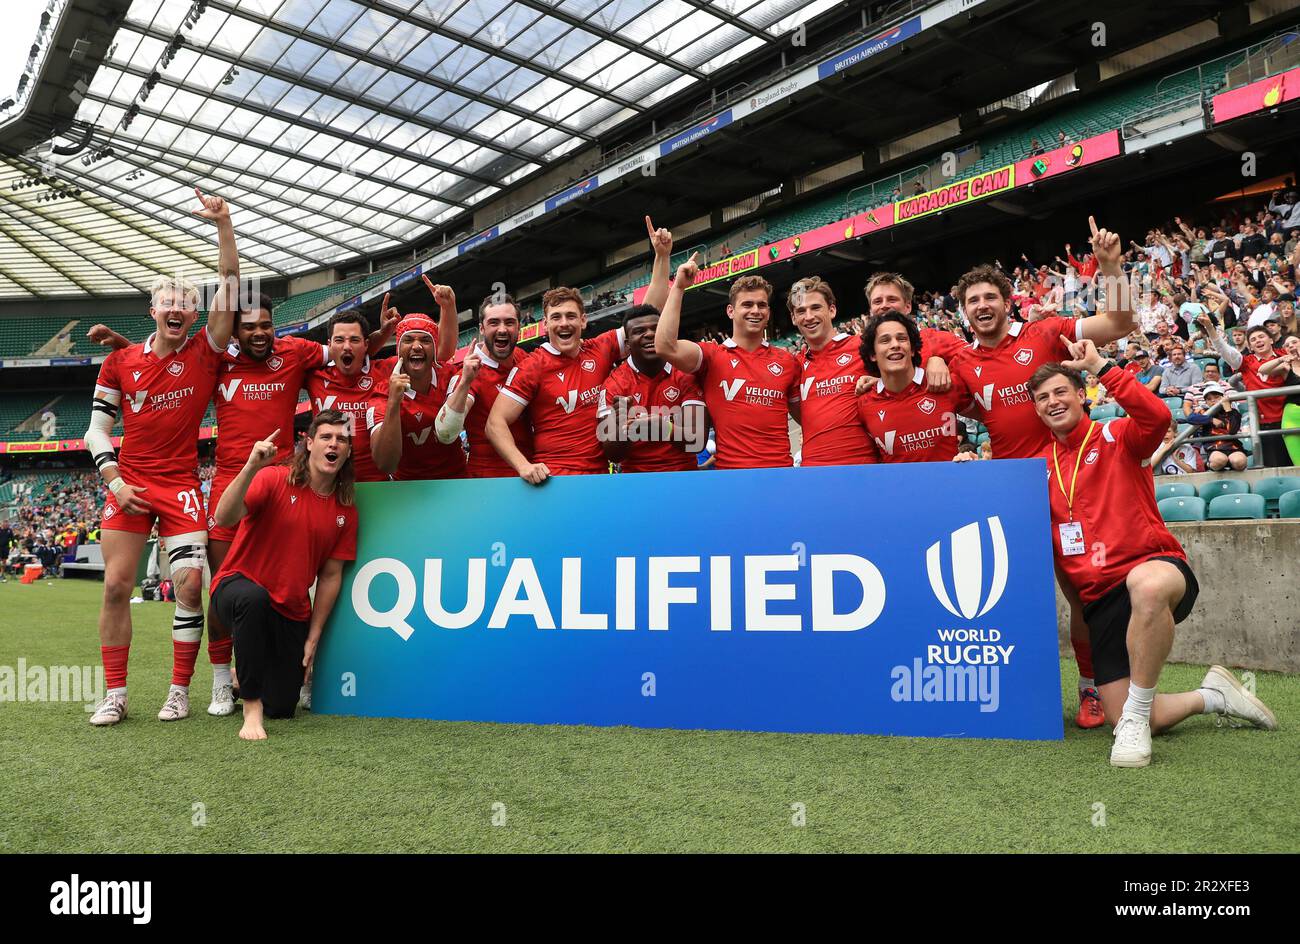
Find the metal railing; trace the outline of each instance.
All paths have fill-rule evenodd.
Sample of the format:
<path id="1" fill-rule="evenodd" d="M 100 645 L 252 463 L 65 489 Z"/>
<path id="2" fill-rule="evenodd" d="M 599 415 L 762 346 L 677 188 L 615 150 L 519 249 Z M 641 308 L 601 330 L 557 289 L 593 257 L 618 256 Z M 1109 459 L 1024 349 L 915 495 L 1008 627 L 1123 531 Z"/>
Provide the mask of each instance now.
<path id="1" fill-rule="evenodd" d="M 1252 447 L 1252 456 L 1262 455 L 1263 436 L 1300 435 L 1300 428 L 1286 428 L 1274 430 L 1261 430 L 1257 402 L 1259 398 L 1300 394 L 1300 384 L 1262 390 L 1230 391 L 1215 405 L 1202 415 L 1211 418 L 1235 407 L 1232 403 L 1243 400 L 1248 400 L 1250 423 L 1249 437 Z M 1176 436 L 1170 447 L 1171 452 L 1185 443 L 1201 443 L 1243 438 L 1240 433 L 1199 436 L 1192 436 L 1197 427 L 1193 426 Z"/>

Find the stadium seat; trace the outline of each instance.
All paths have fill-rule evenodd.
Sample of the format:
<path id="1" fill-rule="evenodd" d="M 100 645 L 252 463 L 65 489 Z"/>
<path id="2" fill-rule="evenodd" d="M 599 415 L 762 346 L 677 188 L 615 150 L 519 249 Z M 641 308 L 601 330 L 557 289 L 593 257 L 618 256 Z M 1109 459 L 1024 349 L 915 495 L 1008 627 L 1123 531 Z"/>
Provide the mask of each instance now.
<path id="1" fill-rule="evenodd" d="M 1279 501 L 1283 494 L 1294 491 L 1300 491 L 1300 477 L 1294 476 L 1278 476 L 1258 480 L 1251 484 L 1251 492 L 1264 497 L 1266 504 L 1266 511 L 1270 517 L 1276 517 L 1278 513 Z"/>
<path id="2" fill-rule="evenodd" d="M 1176 496 L 1162 499 L 1158 502 L 1158 508 L 1162 518 L 1165 522 L 1194 521 L 1201 521 L 1206 519 L 1206 504 L 1204 500 L 1195 496 Z"/>
<path id="3" fill-rule="evenodd" d="M 1208 520 L 1259 519 L 1265 519 L 1265 501 L 1262 496 L 1246 493 L 1221 494 L 1208 502 Z"/>
<path id="4" fill-rule="evenodd" d="M 1279 502 L 1278 513 L 1280 518 L 1300 518 L 1300 490 L 1283 493 L 1280 497 Z"/>
<path id="5" fill-rule="evenodd" d="M 1123 415 L 1121 409 L 1115 404 L 1106 404 L 1093 407 L 1089 410 L 1089 417 L 1094 420 L 1102 420 L 1115 418 Z"/>
<path id="6" fill-rule="evenodd" d="M 1155 495 L 1158 500 L 1177 497 L 1196 497 L 1196 488 L 1191 483 L 1164 483 L 1155 485 Z"/>
<path id="7" fill-rule="evenodd" d="M 1201 498 L 1211 501 L 1216 497 L 1227 495 L 1245 494 L 1250 492 L 1249 486 L 1245 481 L 1234 478 L 1220 478 L 1203 484 L 1198 488 L 1198 493 Z"/>

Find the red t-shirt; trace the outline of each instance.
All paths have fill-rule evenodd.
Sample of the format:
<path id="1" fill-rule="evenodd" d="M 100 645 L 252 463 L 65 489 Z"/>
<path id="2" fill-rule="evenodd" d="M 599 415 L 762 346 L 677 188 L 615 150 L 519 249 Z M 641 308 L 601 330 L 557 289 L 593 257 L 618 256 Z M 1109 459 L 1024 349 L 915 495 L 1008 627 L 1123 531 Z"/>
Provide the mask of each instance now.
<path id="1" fill-rule="evenodd" d="M 463 478 L 466 473 L 465 455 L 458 436 L 451 444 L 444 444 L 438 438 L 434 429 L 436 416 L 448 398 L 441 379 L 451 372 L 446 364 L 434 366 L 429 391 L 418 393 L 412 388 L 405 392 L 401 406 L 400 418 L 403 440 L 400 460 L 393 478 L 400 481 Z M 366 418 L 368 436 L 372 437 L 385 420 L 388 397 L 388 384 L 384 382 L 375 386 Z"/>
<path id="2" fill-rule="evenodd" d="M 240 522 L 230 549 L 211 585 L 214 594 L 224 577 L 239 573 L 268 591 L 274 609 L 290 620 L 309 621 L 312 609 L 308 591 L 327 559 L 355 560 L 358 522 L 356 506 L 343 506 L 334 494 L 322 498 L 307 485 L 295 487 L 288 483 L 289 466 L 279 465 L 259 469 L 248 489 L 244 501 L 247 512 Z"/>
<path id="3" fill-rule="evenodd" d="M 1248 390 L 1264 390 L 1284 386 L 1288 375 L 1284 372 L 1270 376 L 1266 376 L 1260 373 L 1260 367 L 1268 360 L 1274 359 L 1278 355 L 1275 351 L 1265 359 L 1261 359 L 1252 353 L 1243 356 L 1240 371 L 1242 384 Z M 1287 398 L 1283 396 L 1256 397 L 1257 406 L 1261 423 L 1277 423 L 1281 421 Z"/>
<path id="4" fill-rule="evenodd" d="M 718 469 L 792 467 L 787 416 L 790 404 L 799 402 L 800 367 L 792 353 L 765 341 L 753 352 L 746 351 L 730 339 L 720 344 L 706 341 L 699 344 L 702 354 L 700 366 L 693 372 L 702 391 L 714 429 Z"/>
<path id="5" fill-rule="evenodd" d="M 629 358 L 613 371 L 602 387 L 597 413 L 598 422 L 613 412 L 615 397 L 629 397 L 634 409 L 638 407 L 650 412 L 667 411 L 675 427 L 681 427 L 680 410 L 688 406 L 704 408 L 703 396 L 692 374 L 678 370 L 665 363 L 664 369 L 653 375 L 642 373 Z M 620 464 L 622 471 L 631 473 L 694 470 L 698 467 L 695 454 L 687 452 L 685 442 L 644 441 L 630 443 L 625 457 Z"/>
<path id="6" fill-rule="evenodd" d="M 927 361 L 932 357 L 941 357 L 951 367 L 951 361 L 967 347 L 967 343 L 951 332 L 930 328 L 920 328 L 919 333 L 922 340 L 922 367 L 925 367 Z"/>
<path id="7" fill-rule="evenodd" d="M 596 436 L 596 413 L 601 387 L 623 354 L 623 333 L 620 327 L 584 341 L 576 358 L 562 355 L 548 341 L 542 344 L 500 392 L 525 406 L 533 429 L 534 462 L 545 464 L 553 474 L 590 474 L 608 472 L 608 464 Z"/>
<path id="8" fill-rule="evenodd" d="M 468 477 L 510 477 L 516 474 L 512 467 L 500 456 L 486 435 L 486 421 L 499 393 L 512 377 L 530 358 L 530 353 L 516 347 L 506 360 L 499 363 L 493 359 L 480 347 L 477 352 L 482 363 L 468 394 L 474 399 L 465 416 L 464 425 L 470 449 L 467 470 Z M 509 426 L 516 446 L 524 456 L 532 460 L 534 451 L 532 430 L 526 413 Z M 459 373 L 452 378 L 448 393 L 453 392 L 461 377 Z"/>
<path id="9" fill-rule="evenodd" d="M 898 393 L 891 393 L 881 381 L 856 400 L 858 415 L 871 436 L 881 463 L 951 461 L 958 451 L 960 423 L 956 413 L 970 404 L 970 393 L 959 379 L 954 376 L 952 386 L 944 393 L 930 393 L 923 368 L 917 367 L 908 388 Z"/>
<path id="10" fill-rule="evenodd" d="M 196 468 L 199 427 L 213 393 L 223 350 L 216 346 L 205 326 L 167 357 L 159 358 L 151 351 L 154 333 L 142 344 L 133 344 L 110 353 L 102 363 L 96 383 L 95 397 L 118 394 L 124 431 L 118 458 L 119 471 L 129 484 L 140 485 L 156 477 L 171 477 L 192 474 Z"/>
<path id="11" fill-rule="evenodd" d="M 802 431 L 801 466 L 821 466 L 876 462 L 874 448 L 857 414 L 855 384 L 865 370 L 860 355 L 861 337 L 842 333 L 835 335 L 820 351 L 809 350 L 796 359 L 799 366 L 800 416 Z"/>
<path id="12" fill-rule="evenodd" d="M 241 352 L 237 342 L 232 341 L 224 354 L 214 393 L 218 426 L 216 464 L 219 472 L 236 475 L 246 462 L 254 444 L 279 427 L 277 462 L 287 460 L 296 446 L 293 431 L 299 393 L 310 371 L 324 366 L 328 360 L 328 347 L 303 338 L 282 337 L 274 340 L 272 351 L 265 360 L 256 360 Z"/>
<path id="13" fill-rule="evenodd" d="M 367 359 L 358 375 L 347 378 L 335 364 L 307 374 L 306 383 L 313 414 L 326 410 L 339 410 L 350 418 L 348 433 L 352 438 L 351 444 L 355 480 L 359 482 L 383 481 L 388 478 L 374 463 L 370 450 L 369 433 L 365 420 L 377 379 L 382 380 L 387 376 L 379 373 L 379 365 Z"/>
<path id="14" fill-rule="evenodd" d="M 1005 338 L 994 348 L 983 347 L 976 341 L 969 345 L 948 365 L 955 383 L 959 377 L 983 413 L 982 421 L 988 428 L 994 459 L 1027 458 L 1038 456 L 1052 436 L 1036 413 L 1027 383 L 1037 369 L 1045 364 L 1070 359 L 1061 337 L 1079 340 L 1082 320 L 1052 316 L 1033 322 L 1012 322 Z"/>

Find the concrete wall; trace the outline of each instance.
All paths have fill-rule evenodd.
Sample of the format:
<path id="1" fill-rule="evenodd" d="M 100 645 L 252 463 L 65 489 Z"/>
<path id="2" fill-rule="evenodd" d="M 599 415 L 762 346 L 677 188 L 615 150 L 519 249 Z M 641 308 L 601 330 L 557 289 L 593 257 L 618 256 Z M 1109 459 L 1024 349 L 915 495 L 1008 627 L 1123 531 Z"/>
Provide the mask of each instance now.
<path id="1" fill-rule="evenodd" d="M 1200 594 L 1192 613 L 1176 630 L 1171 662 L 1218 663 L 1235 667 L 1300 673 L 1300 520 L 1172 523 L 1170 529 L 1183 545 L 1200 585 Z M 1057 590 L 1057 605 L 1062 655 L 1071 655 L 1068 607 Z"/>

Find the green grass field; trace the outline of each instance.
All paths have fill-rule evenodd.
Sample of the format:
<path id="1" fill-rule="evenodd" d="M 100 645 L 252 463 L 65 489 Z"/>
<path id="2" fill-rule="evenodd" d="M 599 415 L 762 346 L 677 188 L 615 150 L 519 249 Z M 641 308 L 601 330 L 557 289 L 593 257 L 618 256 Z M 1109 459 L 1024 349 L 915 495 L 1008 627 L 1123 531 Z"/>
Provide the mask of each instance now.
<path id="1" fill-rule="evenodd" d="M 271 740 L 248 744 L 235 737 L 241 719 L 205 715 L 211 673 L 202 654 L 194 684 L 196 714 L 176 724 L 155 721 L 170 678 L 170 605 L 138 604 L 130 669 L 131 717 L 114 729 L 92 729 L 81 703 L 0 703 L 0 852 L 545 851 L 1296 851 L 1300 846 L 1296 785 L 1300 762 L 1300 676 L 1259 673 L 1258 692 L 1279 716 L 1280 731 L 1231 730 L 1201 716 L 1157 741 L 1153 767 L 1134 771 L 1108 767 L 1109 733 L 1066 728 L 1065 742 L 1040 743 L 499 725 L 312 716 L 267 724 Z M 51 581 L 25 586 L 0 583 L 0 665 L 99 665 L 96 617 L 100 584 L 88 581 Z M 1205 667 L 1171 666 L 1161 681 L 1166 691 L 1193 687 Z M 803 804 L 807 825 L 794 826 L 795 804 Z M 1062 674 L 1072 688 L 1073 663 Z"/>

